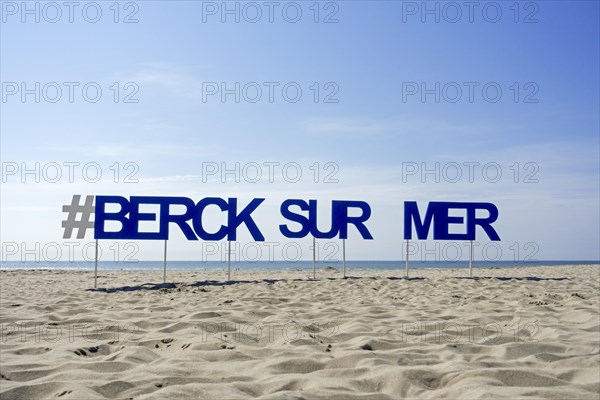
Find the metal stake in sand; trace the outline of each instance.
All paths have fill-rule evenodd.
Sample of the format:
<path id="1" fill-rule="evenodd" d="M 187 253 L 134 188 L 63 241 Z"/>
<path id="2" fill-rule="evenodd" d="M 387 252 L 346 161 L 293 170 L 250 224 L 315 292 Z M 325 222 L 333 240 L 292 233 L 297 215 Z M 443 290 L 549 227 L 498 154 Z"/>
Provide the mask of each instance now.
<path id="1" fill-rule="evenodd" d="M 343 264 L 343 278 L 346 278 L 346 247 L 345 245 L 346 241 L 344 238 L 342 241 L 342 246 Z"/>
<path id="2" fill-rule="evenodd" d="M 405 277 L 408 278 L 409 276 L 409 240 L 407 240 L 406 243 L 406 251 L 405 270 Z"/>
<path id="3" fill-rule="evenodd" d="M 96 239 L 95 244 L 95 263 L 94 282 L 94 288 L 97 288 L 97 281 L 98 263 L 98 239 Z"/>
<path id="4" fill-rule="evenodd" d="M 165 240 L 164 243 L 164 254 L 163 273 L 163 283 L 166 283 L 166 277 L 167 259 L 167 240 Z"/>
<path id="5" fill-rule="evenodd" d="M 470 244 L 470 248 L 469 265 L 469 275 L 472 279 L 473 276 L 472 269 L 473 249 L 473 242 L 471 239 Z"/>
<path id="6" fill-rule="evenodd" d="M 231 241 L 228 241 L 228 281 L 231 281 Z"/>
<path id="7" fill-rule="evenodd" d="M 316 279 L 316 247 L 315 238 L 313 235 L 313 249 L 312 247 L 313 253 L 313 279 Z"/>

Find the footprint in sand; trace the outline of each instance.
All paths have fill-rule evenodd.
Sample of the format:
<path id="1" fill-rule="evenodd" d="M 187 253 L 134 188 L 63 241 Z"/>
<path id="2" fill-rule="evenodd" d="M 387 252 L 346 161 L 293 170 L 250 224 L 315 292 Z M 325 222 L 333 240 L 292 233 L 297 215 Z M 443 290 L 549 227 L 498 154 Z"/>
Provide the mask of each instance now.
<path id="1" fill-rule="evenodd" d="M 97 346 L 92 346 L 94 347 L 85 348 L 81 348 L 74 351 L 75 354 L 79 356 L 88 356 L 88 351 L 90 354 L 89 353 L 90 357 L 92 354 L 98 353 L 99 349 L 99 347 Z"/>

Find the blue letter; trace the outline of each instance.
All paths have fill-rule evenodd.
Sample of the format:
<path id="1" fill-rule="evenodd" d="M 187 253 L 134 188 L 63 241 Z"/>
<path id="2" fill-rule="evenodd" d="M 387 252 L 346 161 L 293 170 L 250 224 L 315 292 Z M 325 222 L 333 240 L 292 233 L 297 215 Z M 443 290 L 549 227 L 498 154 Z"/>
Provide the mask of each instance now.
<path id="1" fill-rule="evenodd" d="M 236 215 L 237 211 L 237 198 L 229 198 L 228 223 L 228 228 L 229 232 L 228 236 L 228 240 L 236 240 L 236 235 L 237 227 L 243 223 L 246 225 L 252 237 L 256 241 L 264 241 L 265 239 L 257 226 L 251 216 L 251 213 L 265 200 L 261 198 L 254 198 L 240 213 Z"/>
<path id="2" fill-rule="evenodd" d="M 130 210 L 130 203 L 126 198 L 119 196 L 96 196 L 94 232 L 94 239 L 129 239 L 131 232 L 130 222 L 127 216 Z M 122 226 L 121 230 L 116 232 L 106 232 L 104 224 L 106 220 L 120 222 Z M 120 211 L 113 213 L 107 213 L 105 210 L 106 203 L 115 203 L 120 205 L 121 207 Z"/>
<path id="3" fill-rule="evenodd" d="M 363 224 L 371 217 L 371 209 L 368 203 L 361 201 L 332 201 L 333 225 L 339 227 L 339 239 L 347 239 L 348 235 L 348 224 L 352 224 L 357 228 L 363 239 L 372 240 L 373 238 L 366 226 Z M 352 207 L 359 208 L 362 212 L 360 216 L 354 217 L 350 217 L 348 214 L 348 209 Z"/>
<path id="4" fill-rule="evenodd" d="M 227 235 L 228 227 L 222 225 L 220 229 L 216 232 L 211 234 L 205 231 L 202 225 L 202 215 L 204 210 L 207 206 L 212 204 L 217 206 L 223 211 L 228 210 L 228 205 L 226 201 L 220 198 L 204 198 L 197 203 L 196 208 L 196 214 L 193 220 L 194 229 L 197 235 L 203 240 L 207 241 L 212 240 L 217 241 L 223 239 Z"/>
<path id="5" fill-rule="evenodd" d="M 301 227 L 300 231 L 295 232 L 290 230 L 287 225 L 283 224 L 279 225 L 280 232 L 287 238 L 304 238 L 309 232 L 309 219 L 302 215 L 294 213 L 289 210 L 290 206 L 298 206 L 303 211 L 308 210 L 308 205 L 305 200 L 295 199 L 288 199 L 283 202 L 280 208 L 282 216 L 290 221 L 299 223 Z"/>
<path id="6" fill-rule="evenodd" d="M 424 221 L 422 221 L 419 213 L 418 206 L 416 201 L 406 201 L 404 204 L 404 237 L 407 241 L 412 239 L 412 223 L 414 220 L 415 229 L 417 234 L 417 238 L 421 240 L 426 240 L 428 235 L 429 230 L 433 218 L 434 210 L 430 203 L 426 212 Z"/>

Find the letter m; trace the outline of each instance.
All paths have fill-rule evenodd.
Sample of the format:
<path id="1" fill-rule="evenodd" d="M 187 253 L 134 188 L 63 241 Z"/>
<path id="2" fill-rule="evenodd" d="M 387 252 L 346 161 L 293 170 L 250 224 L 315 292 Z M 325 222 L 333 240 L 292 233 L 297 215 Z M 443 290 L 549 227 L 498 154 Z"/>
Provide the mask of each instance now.
<path id="1" fill-rule="evenodd" d="M 435 211 L 433 207 L 428 206 L 424 220 L 422 220 L 419 211 L 418 206 L 416 201 L 406 201 L 404 204 L 404 236 L 405 240 L 412 240 L 412 227 L 414 222 L 416 232 L 418 240 L 426 240 L 428 235 Z"/>

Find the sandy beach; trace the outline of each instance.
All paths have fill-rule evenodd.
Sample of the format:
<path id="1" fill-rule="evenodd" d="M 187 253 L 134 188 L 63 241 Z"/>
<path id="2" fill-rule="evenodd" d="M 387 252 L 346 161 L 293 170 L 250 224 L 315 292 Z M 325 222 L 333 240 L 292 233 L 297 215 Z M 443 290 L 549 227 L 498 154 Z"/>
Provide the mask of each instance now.
<path id="1" fill-rule="evenodd" d="M 225 272 L 168 271 L 168 284 L 162 285 L 162 271 L 100 271 L 97 291 L 91 291 L 94 273 L 87 271 L 0 271 L 0 323 L 2 328 L 0 362 L 0 398 L 4 400 L 57 398 L 66 399 L 183 399 L 187 398 L 216 399 L 260 398 L 267 399 L 394 399 L 398 398 L 453 399 L 598 399 L 600 395 L 600 265 L 475 270 L 477 279 L 465 279 L 465 269 L 411 271 L 412 279 L 403 279 L 403 271 L 349 271 L 349 279 L 341 279 L 340 271 L 320 271 L 316 282 L 307 271 L 234 271 L 233 282 L 227 283 Z"/>

